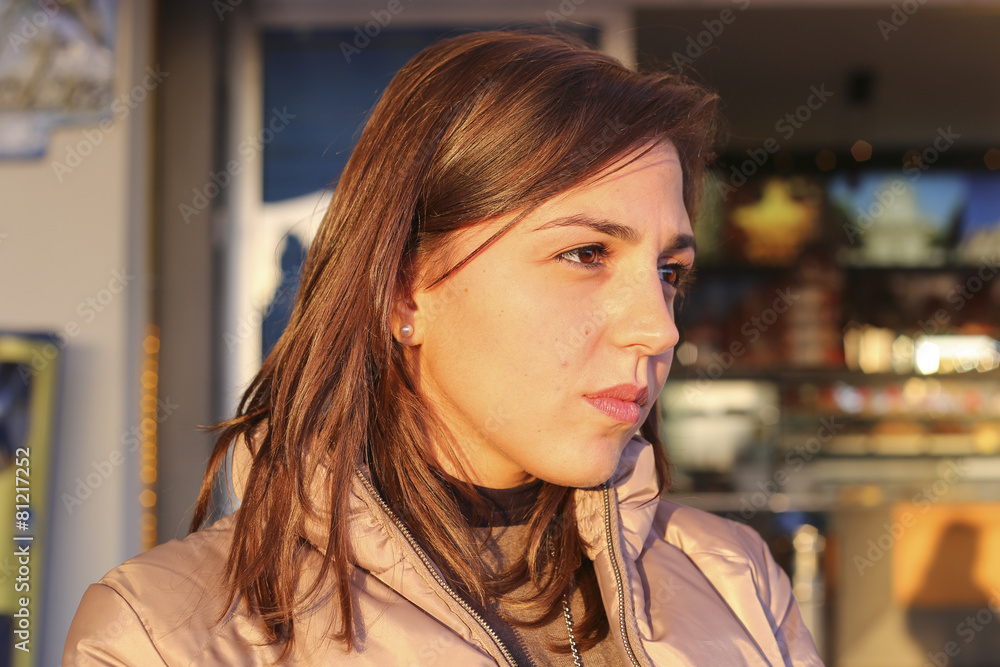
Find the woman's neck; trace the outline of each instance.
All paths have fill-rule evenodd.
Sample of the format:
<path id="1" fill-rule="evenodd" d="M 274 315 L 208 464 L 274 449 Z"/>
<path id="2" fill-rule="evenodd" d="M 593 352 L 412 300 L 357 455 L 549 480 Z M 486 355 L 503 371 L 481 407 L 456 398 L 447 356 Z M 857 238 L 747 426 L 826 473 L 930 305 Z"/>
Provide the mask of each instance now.
<path id="1" fill-rule="evenodd" d="M 455 497 L 463 514 L 473 527 L 522 525 L 528 523 L 533 508 L 544 484 L 543 480 L 537 479 L 514 487 L 497 489 L 468 484 L 446 475 L 441 474 L 442 480 Z M 468 490 L 470 486 L 475 498 L 468 498 Z"/>

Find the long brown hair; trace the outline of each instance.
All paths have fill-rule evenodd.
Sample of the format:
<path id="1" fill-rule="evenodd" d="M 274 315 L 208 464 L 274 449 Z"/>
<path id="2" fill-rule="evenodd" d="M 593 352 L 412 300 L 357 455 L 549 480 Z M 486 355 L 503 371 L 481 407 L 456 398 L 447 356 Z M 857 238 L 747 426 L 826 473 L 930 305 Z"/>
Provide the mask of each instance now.
<path id="1" fill-rule="evenodd" d="M 330 515 L 323 568 L 305 594 L 307 599 L 330 584 L 342 611 L 334 637 L 351 649 L 357 625 L 351 602 L 351 544 L 345 517 L 356 464 L 367 462 L 380 492 L 457 587 L 481 602 L 508 593 L 518 581 L 531 576 L 542 594 L 531 605 L 535 618 L 514 621 L 524 624 L 545 623 L 559 612 L 558 601 L 575 577 L 582 589 L 587 611 L 577 628 L 584 650 L 608 632 L 596 581 L 584 558 L 575 520 L 572 489 L 544 484 L 532 516 L 528 554 L 501 579 L 485 573 L 479 545 L 430 452 L 432 439 L 449 435 L 418 392 L 390 329 L 394 298 L 412 288 L 413 267 L 419 259 L 441 257 L 454 233 L 504 214 L 520 214 L 585 181 L 649 142 L 668 141 L 677 149 L 684 175 L 683 197 L 692 217 L 703 172 L 715 141 L 717 97 L 712 93 L 675 75 L 635 73 L 612 58 L 566 36 L 523 31 L 469 33 L 445 40 L 419 53 L 395 76 L 374 110 L 343 173 L 305 263 L 301 286 L 289 325 L 242 398 L 235 418 L 220 425 L 192 522 L 194 531 L 209 517 L 212 484 L 231 444 L 253 439 L 252 462 L 228 560 L 228 600 L 241 599 L 262 619 L 270 643 L 291 645 L 296 611 L 305 600 L 296 597 L 305 516 Z M 315 460 L 322 460 L 330 471 L 331 507 L 315 508 L 307 487 Z M 655 405 L 640 433 L 654 444 L 661 492 L 669 485 L 666 460 L 658 439 Z M 437 283 L 474 256 L 475 252 L 439 275 Z M 480 246 L 479 251 L 523 216 L 519 215 Z"/>

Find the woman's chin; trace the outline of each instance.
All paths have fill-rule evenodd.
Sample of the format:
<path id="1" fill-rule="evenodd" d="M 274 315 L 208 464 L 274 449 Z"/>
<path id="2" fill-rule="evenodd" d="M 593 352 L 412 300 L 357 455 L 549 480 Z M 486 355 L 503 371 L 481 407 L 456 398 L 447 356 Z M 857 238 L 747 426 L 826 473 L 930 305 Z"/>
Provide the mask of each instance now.
<path id="1" fill-rule="evenodd" d="M 547 482 L 561 486 L 580 488 L 590 488 L 599 486 L 611 479 L 617 469 L 620 458 L 620 451 L 618 455 L 597 461 L 584 461 L 568 459 L 566 465 L 558 469 L 536 473 L 535 476 Z"/>

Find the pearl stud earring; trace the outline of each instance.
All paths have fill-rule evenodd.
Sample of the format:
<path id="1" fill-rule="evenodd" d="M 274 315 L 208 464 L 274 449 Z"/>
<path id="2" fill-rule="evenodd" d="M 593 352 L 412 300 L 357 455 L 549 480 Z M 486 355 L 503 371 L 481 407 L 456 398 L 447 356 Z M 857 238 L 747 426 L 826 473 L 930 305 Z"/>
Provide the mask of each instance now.
<path id="1" fill-rule="evenodd" d="M 412 335 L 413 331 L 413 327 L 408 324 L 403 324 L 400 329 L 400 333 L 402 337 L 408 337 Z"/>

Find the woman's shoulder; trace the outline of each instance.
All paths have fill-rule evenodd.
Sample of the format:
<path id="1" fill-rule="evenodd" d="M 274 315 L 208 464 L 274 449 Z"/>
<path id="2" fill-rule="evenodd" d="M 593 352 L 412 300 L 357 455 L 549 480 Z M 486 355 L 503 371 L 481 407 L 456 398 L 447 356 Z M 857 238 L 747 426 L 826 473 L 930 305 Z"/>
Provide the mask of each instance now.
<path id="1" fill-rule="evenodd" d="M 755 529 L 736 521 L 661 498 L 654 521 L 656 540 L 683 552 L 745 622 L 763 608 L 772 631 L 789 619 L 797 634 L 801 621 L 788 576 L 776 562 L 766 542 Z M 646 544 L 655 551 L 655 544 Z"/>
<path id="2" fill-rule="evenodd" d="M 788 575 L 777 564 L 763 538 L 751 527 L 736 521 L 664 499 L 659 499 L 651 538 L 646 545 L 648 552 L 677 549 L 698 569 L 762 647 L 775 657 L 774 664 L 823 665 L 799 611 Z"/>
<path id="3" fill-rule="evenodd" d="M 90 586 L 85 593 L 72 623 L 67 639 L 63 665 L 101 664 L 94 656 L 117 655 L 127 648 L 129 661 L 149 658 L 144 664 L 163 664 L 166 655 L 194 654 L 209 642 L 219 628 L 218 622 L 223 615 L 225 570 L 234 519 L 231 515 L 180 540 L 171 540 L 133 558 L 110 571 L 97 583 Z"/>
<path id="4" fill-rule="evenodd" d="M 657 509 L 655 520 L 658 534 L 665 537 L 667 541 L 690 555 L 694 553 L 712 553 L 722 556 L 737 558 L 760 559 L 767 547 L 763 539 L 756 530 L 740 522 L 688 506 L 666 499 L 660 499 Z"/>
<path id="5" fill-rule="evenodd" d="M 131 559 L 107 573 L 99 582 L 119 592 L 127 599 L 141 596 L 144 606 L 175 602 L 182 596 L 186 597 L 202 590 L 216 590 L 221 587 L 233 531 L 234 515 L 228 515 L 205 528 L 190 534 L 182 539 L 173 539 Z M 153 596 L 159 592 L 163 596 Z"/>

